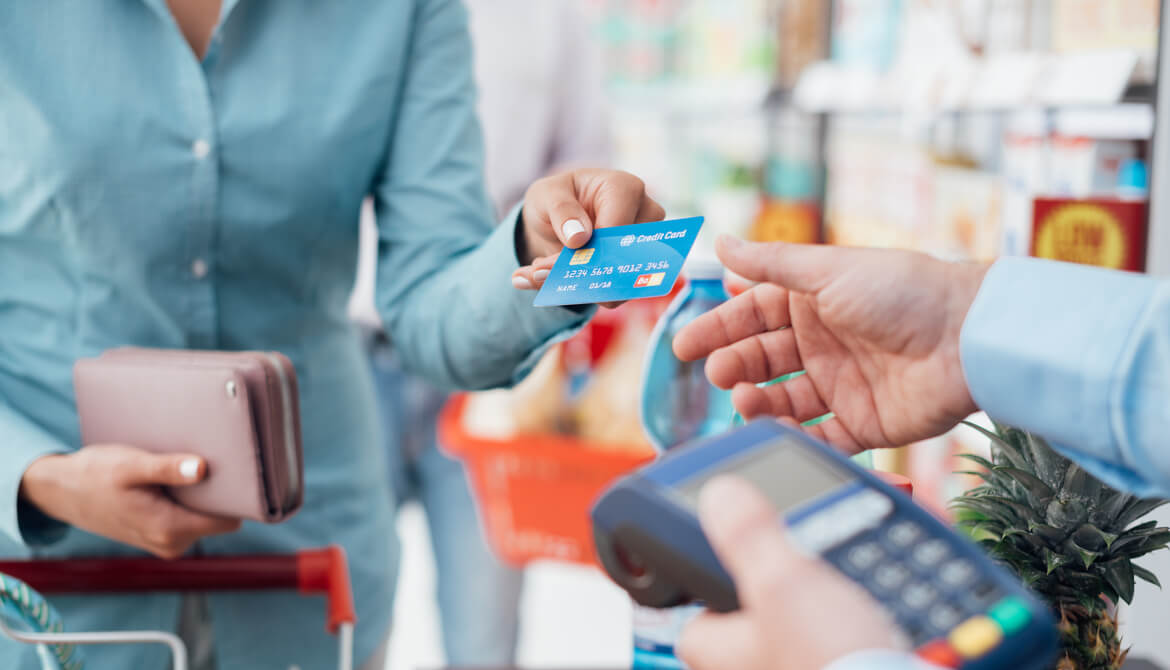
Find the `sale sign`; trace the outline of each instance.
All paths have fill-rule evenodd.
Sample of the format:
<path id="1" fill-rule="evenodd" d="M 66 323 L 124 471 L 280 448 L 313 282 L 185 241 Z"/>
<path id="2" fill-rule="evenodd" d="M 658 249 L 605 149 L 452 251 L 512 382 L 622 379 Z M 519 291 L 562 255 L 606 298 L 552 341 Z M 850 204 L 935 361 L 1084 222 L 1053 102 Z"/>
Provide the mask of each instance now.
<path id="1" fill-rule="evenodd" d="M 1031 254 L 1036 257 L 1139 272 L 1144 271 L 1148 202 L 1113 199 L 1086 199 L 1038 198 L 1034 201 L 1033 216 L 1033 234 Z"/>

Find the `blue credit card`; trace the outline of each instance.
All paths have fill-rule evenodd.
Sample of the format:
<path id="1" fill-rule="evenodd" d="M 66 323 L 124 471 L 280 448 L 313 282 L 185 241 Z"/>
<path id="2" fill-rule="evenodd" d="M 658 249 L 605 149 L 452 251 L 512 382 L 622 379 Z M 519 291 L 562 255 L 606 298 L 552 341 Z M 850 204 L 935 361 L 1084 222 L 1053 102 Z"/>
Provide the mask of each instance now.
<path id="1" fill-rule="evenodd" d="M 661 296 L 670 292 L 695 241 L 703 222 L 703 217 L 690 218 L 597 229 L 588 243 L 579 249 L 564 249 L 556 261 L 534 302 L 537 307 L 618 301 Z"/>

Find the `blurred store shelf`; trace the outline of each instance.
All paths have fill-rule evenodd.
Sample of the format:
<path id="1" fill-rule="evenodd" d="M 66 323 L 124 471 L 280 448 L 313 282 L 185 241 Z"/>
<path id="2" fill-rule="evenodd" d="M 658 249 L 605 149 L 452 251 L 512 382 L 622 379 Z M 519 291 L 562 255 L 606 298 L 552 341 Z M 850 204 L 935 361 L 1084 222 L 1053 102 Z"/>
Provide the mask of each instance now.
<path id="1" fill-rule="evenodd" d="M 803 72 L 794 91 L 793 102 L 807 111 L 837 113 L 894 113 L 931 114 L 1000 111 L 1039 107 L 1056 109 L 1090 107 L 1112 107 L 1123 103 L 1142 104 L 1152 102 L 1153 86 L 1135 75 L 1140 57 L 1136 51 L 1118 50 L 1062 54 L 1031 52 L 1008 53 L 986 58 L 896 66 L 883 73 L 824 61 L 812 65 Z"/>

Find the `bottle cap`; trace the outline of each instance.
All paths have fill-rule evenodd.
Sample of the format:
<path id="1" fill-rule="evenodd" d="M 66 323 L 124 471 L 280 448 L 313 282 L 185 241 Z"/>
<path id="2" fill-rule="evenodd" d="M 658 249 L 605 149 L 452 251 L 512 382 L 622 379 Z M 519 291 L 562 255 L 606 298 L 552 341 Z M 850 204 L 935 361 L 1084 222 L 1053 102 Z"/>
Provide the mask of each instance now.
<path id="1" fill-rule="evenodd" d="M 714 254 L 696 249 L 691 254 L 684 263 L 682 274 L 685 278 L 696 280 L 721 280 L 724 275 L 724 267 Z"/>
<path id="2" fill-rule="evenodd" d="M 1139 159 L 1129 159 L 1122 162 L 1119 172 L 1118 185 L 1120 189 L 1132 192 L 1145 193 L 1148 189 L 1148 171 L 1145 162 Z"/>

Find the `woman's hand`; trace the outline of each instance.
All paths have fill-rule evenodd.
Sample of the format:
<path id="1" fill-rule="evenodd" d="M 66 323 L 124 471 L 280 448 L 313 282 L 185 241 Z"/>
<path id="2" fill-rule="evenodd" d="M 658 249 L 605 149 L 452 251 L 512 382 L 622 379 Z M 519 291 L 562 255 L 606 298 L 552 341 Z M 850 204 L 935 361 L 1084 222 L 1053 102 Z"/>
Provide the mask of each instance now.
<path id="1" fill-rule="evenodd" d="M 742 609 L 730 614 L 703 613 L 686 627 L 679 643 L 679 655 L 692 670 L 803 670 L 823 668 L 838 659 L 858 651 L 895 648 L 901 642 L 893 622 L 869 595 L 821 560 L 808 556 L 793 546 L 779 525 L 780 514 L 746 481 L 725 475 L 711 480 L 700 493 L 699 513 L 702 526 L 719 558 L 734 579 Z"/>
<path id="2" fill-rule="evenodd" d="M 163 493 L 161 486 L 185 486 L 199 483 L 206 475 L 206 463 L 198 456 L 177 454 L 161 455 L 122 445 L 92 445 L 68 455 L 49 455 L 36 460 L 28 467 L 21 481 L 20 497 L 53 518 L 82 529 L 144 550 L 162 558 L 178 558 L 203 536 L 234 532 L 240 528 L 240 521 L 197 513 L 178 505 Z"/>
<path id="3" fill-rule="evenodd" d="M 532 184 L 526 194 L 522 212 L 523 236 L 520 258 L 523 266 L 513 274 L 513 285 L 520 289 L 540 289 L 562 247 L 578 248 L 587 243 L 594 229 L 661 220 L 665 215 L 664 209 L 646 193 L 642 179 L 625 172 L 602 169 L 578 169 L 540 179 Z"/>
<path id="4" fill-rule="evenodd" d="M 902 445 L 943 433 L 977 409 L 967 387 L 959 356 L 959 333 L 988 267 L 944 262 L 915 252 L 776 243 L 751 245 L 725 236 L 718 241 L 718 253 L 728 269 L 762 284 L 694 320 L 674 338 L 674 352 L 685 361 L 708 357 L 705 370 L 713 385 L 733 391 L 733 402 L 743 416 L 773 415 L 802 422 L 833 412 L 835 417 L 805 430 L 847 451 Z M 762 389 L 755 385 L 801 369 L 808 373 Z"/>

